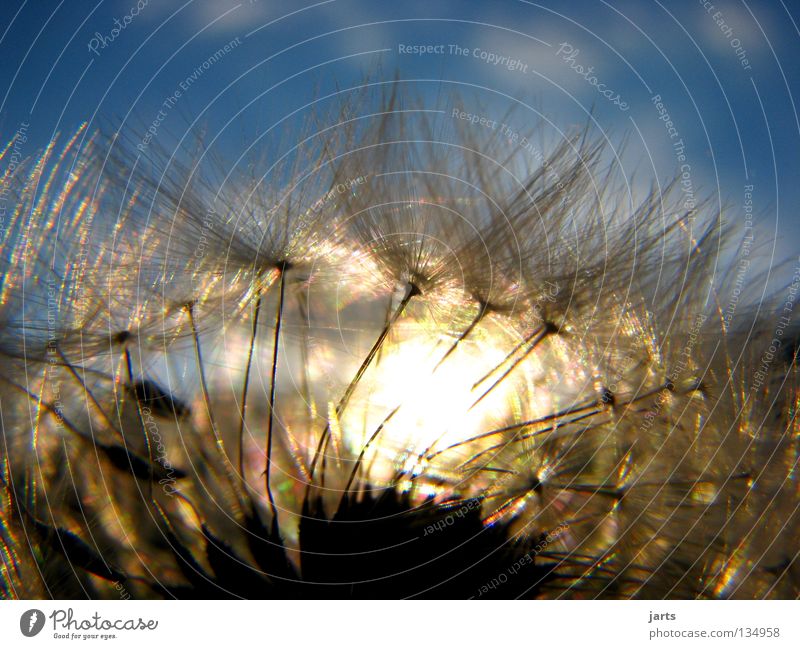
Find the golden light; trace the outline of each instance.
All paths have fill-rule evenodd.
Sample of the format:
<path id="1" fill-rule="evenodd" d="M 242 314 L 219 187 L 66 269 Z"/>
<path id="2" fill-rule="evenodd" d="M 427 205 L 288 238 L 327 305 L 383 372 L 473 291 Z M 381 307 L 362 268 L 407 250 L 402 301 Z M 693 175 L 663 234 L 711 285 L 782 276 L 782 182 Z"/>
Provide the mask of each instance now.
<path id="1" fill-rule="evenodd" d="M 380 483 L 390 479 L 401 469 L 413 473 L 424 455 L 464 441 L 503 425 L 511 409 L 518 409 L 530 377 L 530 367 L 524 364 L 517 367 L 511 375 L 490 389 L 496 379 L 507 367 L 507 355 L 512 346 L 485 328 L 458 344 L 443 360 L 454 339 L 434 336 L 428 331 L 403 332 L 397 337 L 403 340 L 387 346 L 375 368 L 368 374 L 360 391 L 362 397 L 343 414 L 342 428 L 346 445 L 356 453 L 379 431 L 372 445 L 372 457 L 367 458 L 370 480 Z"/>

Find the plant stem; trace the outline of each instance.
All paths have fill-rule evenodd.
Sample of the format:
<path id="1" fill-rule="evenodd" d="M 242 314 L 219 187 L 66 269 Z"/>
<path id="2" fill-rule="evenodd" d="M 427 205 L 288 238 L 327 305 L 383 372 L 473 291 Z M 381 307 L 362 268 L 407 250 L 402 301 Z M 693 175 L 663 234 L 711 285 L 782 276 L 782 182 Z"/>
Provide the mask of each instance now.
<path id="1" fill-rule="evenodd" d="M 274 421 L 274 410 L 280 334 L 282 322 L 285 293 L 285 275 L 286 265 L 282 264 L 280 268 L 280 282 L 279 297 L 274 338 L 271 383 L 269 402 L 269 415 L 267 437 L 265 476 L 265 486 L 273 517 L 273 528 L 277 530 L 277 511 L 270 484 L 272 445 Z"/>
<path id="2" fill-rule="evenodd" d="M 558 328 L 547 322 L 542 328 L 538 329 L 529 336 L 508 355 L 504 361 L 482 379 L 476 383 L 474 387 L 478 385 L 495 371 L 514 353 L 523 345 L 528 344 L 528 349 L 508 367 L 494 383 L 470 406 L 469 410 L 471 410 L 477 405 L 504 380 L 505 380 L 516 367 L 535 350 L 538 345 L 549 335 L 556 332 Z"/>
<path id="3" fill-rule="evenodd" d="M 343 499 L 347 495 L 360 467 L 366 452 L 371 444 L 375 440 L 386 425 L 393 417 L 397 413 L 401 406 L 396 406 L 387 416 L 376 429 L 368 441 L 363 447 L 356 461 L 355 465 L 344 490 Z"/>
<path id="4" fill-rule="evenodd" d="M 420 294 L 419 289 L 413 284 L 409 284 L 405 295 L 392 316 L 386 324 L 345 391 L 336 408 L 336 417 L 339 418 L 348 404 L 360 381 L 384 343 L 394 325 L 402 315 L 412 298 Z M 321 453 L 323 457 L 322 474 L 321 481 L 324 486 L 324 479 L 325 457 L 323 447 L 327 447 L 328 438 L 330 434 L 331 426 L 329 422 L 323 432 L 314 455 L 310 469 L 310 478 L 313 479 L 318 460 Z"/>
<path id="5" fill-rule="evenodd" d="M 147 426 L 145 423 L 141 405 L 138 396 L 134 397 L 137 412 L 143 435 L 145 446 L 147 452 L 149 472 L 148 487 L 148 498 L 152 501 L 152 491 L 154 479 L 153 466 L 154 461 L 149 433 Z M 134 383 L 131 355 L 127 344 L 125 344 L 124 353 L 129 382 L 132 388 Z M 124 442 L 124 434 L 120 433 Z M 126 449 L 128 444 L 125 444 Z"/>
<path id="6" fill-rule="evenodd" d="M 242 391 L 242 400 L 240 412 L 239 445 L 238 463 L 240 479 L 246 483 L 244 468 L 243 454 L 244 450 L 244 431 L 248 390 L 252 361 L 257 333 L 257 329 L 262 300 L 261 292 L 259 292 L 256 302 L 251 335 Z"/>
<path id="7" fill-rule="evenodd" d="M 487 313 L 487 306 L 481 303 L 479 312 L 467 327 L 453 343 L 448 350 L 437 363 L 432 372 L 436 372 L 449 356 L 454 352 L 458 345 L 466 339 Z"/>
<path id="8" fill-rule="evenodd" d="M 121 439 L 124 443 L 124 437 L 119 429 L 106 413 L 97 399 L 87 385 L 83 377 L 81 377 L 73 364 L 69 362 L 60 348 L 57 348 L 58 353 L 64 364 L 81 387 L 85 393 L 92 402 L 100 414 L 102 418 L 106 423 Z"/>

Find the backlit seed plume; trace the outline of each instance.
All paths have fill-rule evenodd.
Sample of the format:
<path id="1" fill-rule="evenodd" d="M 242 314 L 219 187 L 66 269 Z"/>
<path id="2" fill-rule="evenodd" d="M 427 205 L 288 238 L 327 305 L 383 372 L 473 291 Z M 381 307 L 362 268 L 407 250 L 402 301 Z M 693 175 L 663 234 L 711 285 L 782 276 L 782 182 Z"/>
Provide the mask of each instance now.
<path id="1" fill-rule="evenodd" d="M 294 139 L 267 133 L 235 156 L 203 132 L 194 132 L 172 149 L 154 142 L 142 156 L 124 135 L 66 134 L 1 178 L 9 194 L 0 279 L 0 416 L 0 593 L 9 598 L 117 597 L 120 589 L 138 598 L 472 597 L 589 598 L 759 598 L 800 596 L 798 485 L 796 330 L 792 320 L 800 273 L 751 314 L 743 303 L 739 320 L 725 319 L 719 305 L 729 288 L 725 218 L 703 204 L 684 209 L 675 185 L 638 195 L 628 185 L 610 144 L 587 127 L 551 144 L 533 127 L 525 141 L 542 143 L 522 152 L 494 131 L 450 124 L 400 83 L 385 94 L 362 90 L 341 106 L 315 115 Z"/>

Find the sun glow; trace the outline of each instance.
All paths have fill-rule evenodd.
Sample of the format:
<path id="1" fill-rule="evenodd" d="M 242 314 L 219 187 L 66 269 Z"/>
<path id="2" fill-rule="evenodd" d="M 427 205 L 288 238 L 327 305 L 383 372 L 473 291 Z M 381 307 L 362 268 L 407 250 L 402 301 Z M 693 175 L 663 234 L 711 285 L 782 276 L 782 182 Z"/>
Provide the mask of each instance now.
<path id="1" fill-rule="evenodd" d="M 521 366 L 493 388 L 494 381 L 507 367 L 508 346 L 485 331 L 452 347 L 453 338 L 439 339 L 423 332 L 403 339 L 402 343 L 387 346 L 379 362 L 366 380 L 359 405 L 348 409 L 342 425 L 349 447 L 358 450 L 378 431 L 372 446 L 374 454 L 370 475 L 371 480 L 387 480 L 401 468 L 411 472 L 424 456 L 503 425 L 510 411 L 517 411 L 530 377 L 528 368 Z"/>

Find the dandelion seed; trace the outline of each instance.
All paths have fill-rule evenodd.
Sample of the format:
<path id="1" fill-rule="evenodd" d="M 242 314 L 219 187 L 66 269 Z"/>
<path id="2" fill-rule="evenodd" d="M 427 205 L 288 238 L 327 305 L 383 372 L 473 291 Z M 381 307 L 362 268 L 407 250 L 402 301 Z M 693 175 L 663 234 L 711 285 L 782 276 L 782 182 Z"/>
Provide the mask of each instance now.
<path id="1" fill-rule="evenodd" d="M 399 83 L 385 96 L 359 92 L 338 111 L 308 119 L 310 127 L 287 145 L 258 139 L 235 164 L 217 156 L 218 143 L 199 132 L 173 152 L 154 143 L 143 157 L 121 136 L 58 139 L 3 180 L 15 207 L 1 239 L 6 254 L 0 267 L 0 455 L 0 595 L 11 597 L 117 596 L 115 582 L 139 597 L 462 597 L 507 574 L 497 597 L 797 597 L 800 572 L 789 549 L 799 530 L 797 385 L 792 323 L 781 324 L 781 356 L 764 315 L 754 315 L 752 332 L 724 319 L 706 294 L 727 235 L 710 206 L 700 204 L 690 222 L 676 210 L 675 184 L 637 199 L 624 191 L 622 172 L 588 128 L 564 139 L 528 165 L 490 132 L 440 128 L 435 112 L 408 97 Z"/>

